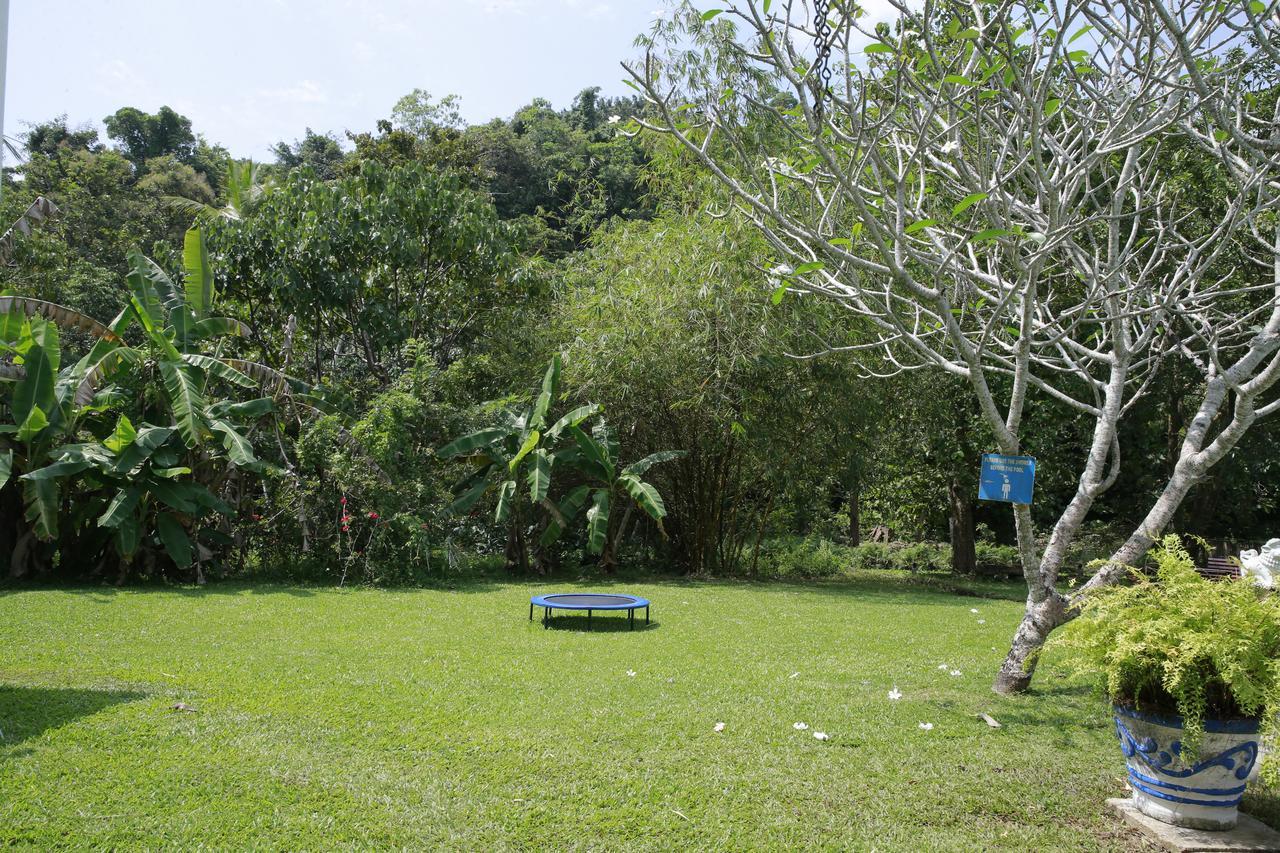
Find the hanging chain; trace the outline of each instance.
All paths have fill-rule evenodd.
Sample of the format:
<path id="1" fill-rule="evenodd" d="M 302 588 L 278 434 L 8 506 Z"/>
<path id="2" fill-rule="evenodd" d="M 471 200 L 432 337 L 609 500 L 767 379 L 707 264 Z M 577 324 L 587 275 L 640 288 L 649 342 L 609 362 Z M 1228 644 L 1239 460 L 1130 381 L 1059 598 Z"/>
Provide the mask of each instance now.
<path id="1" fill-rule="evenodd" d="M 814 0 L 814 15 L 816 58 L 811 70 L 812 76 L 811 82 L 814 89 L 814 113 L 819 125 L 823 120 L 825 104 L 830 92 L 832 74 L 829 63 L 833 30 L 828 20 L 828 15 L 830 0 Z"/>

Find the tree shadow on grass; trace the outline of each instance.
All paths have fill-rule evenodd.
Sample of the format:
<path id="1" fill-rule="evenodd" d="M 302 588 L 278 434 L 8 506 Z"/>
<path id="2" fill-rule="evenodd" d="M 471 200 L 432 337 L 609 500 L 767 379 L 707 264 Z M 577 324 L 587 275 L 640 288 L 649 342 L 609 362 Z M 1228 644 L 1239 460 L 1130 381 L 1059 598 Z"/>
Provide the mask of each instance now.
<path id="1" fill-rule="evenodd" d="M 1266 786 L 1260 782 L 1256 782 L 1251 785 L 1245 795 L 1240 807 L 1241 811 L 1276 829 L 1280 829 L 1280 789 Z"/>
<path id="2" fill-rule="evenodd" d="M 117 704 L 134 701 L 147 697 L 145 693 L 135 691 L 64 688 L 30 687 L 0 683 L 0 749 L 10 747 L 81 718 L 95 714 Z"/>

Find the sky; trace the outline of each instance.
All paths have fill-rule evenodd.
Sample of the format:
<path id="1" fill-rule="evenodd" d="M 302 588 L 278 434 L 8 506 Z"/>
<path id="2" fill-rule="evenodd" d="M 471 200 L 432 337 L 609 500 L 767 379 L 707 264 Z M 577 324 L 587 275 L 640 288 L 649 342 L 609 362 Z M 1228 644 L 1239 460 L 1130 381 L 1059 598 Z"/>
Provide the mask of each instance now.
<path id="1" fill-rule="evenodd" d="M 635 56 L 634 37 L 649 27 L 662 0 L 260 0 L 220 0 L 201 4 L 167 0 L 11 0 L 4 131 L 10 137 L 24 132 L 25 124 L 66 114 L 71 125 L 96 124 L 123 105 L 151 112 L 166 104 L 192 120 L 195 131 L 239 156 L 269 161 L 273 143 L 300 138 L 308 126 L 316 132 L 372 131 L 400 97 L 419 87 L 438 97 L 459 94 L 464 118 L 471 124 L 508 116 L 538 96 L 563 109 L 582 88 L 598 84 L 606 95 L 627 94 L 619 61 Z"/>

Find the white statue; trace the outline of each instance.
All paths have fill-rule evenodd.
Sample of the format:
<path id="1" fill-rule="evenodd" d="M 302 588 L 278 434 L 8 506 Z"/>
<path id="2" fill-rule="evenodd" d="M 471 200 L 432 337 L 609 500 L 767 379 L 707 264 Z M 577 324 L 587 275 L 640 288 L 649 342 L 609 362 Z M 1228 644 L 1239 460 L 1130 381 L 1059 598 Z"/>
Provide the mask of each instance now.
<path id="1" fill-rule="evenodd" d="M 1250 550 L 1242 551 L 1239 556 L 1242 567 L 1244 578 L 1252 577 L 1256 585 L 1268 589 L 1274 589 L 1274 577 L 1280 573 L 1280 538 L 1273 538 L 1264 545 L 1261 550 Z"/>

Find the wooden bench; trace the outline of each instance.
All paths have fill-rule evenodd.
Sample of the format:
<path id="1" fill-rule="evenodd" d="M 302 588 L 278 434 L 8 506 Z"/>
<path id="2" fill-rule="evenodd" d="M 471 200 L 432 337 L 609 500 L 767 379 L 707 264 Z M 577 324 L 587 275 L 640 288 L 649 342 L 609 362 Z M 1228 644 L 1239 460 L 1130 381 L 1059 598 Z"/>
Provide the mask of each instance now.
<path id="1" fill-rule="evenodd" d="M 1233 557 L 1209 557 L 1207 567 L 1197 567 L 1197 571 L 1204 577 L 1209 580 L 1235 579 L 1241 577 L 1241 569 L 1237 559 Z"/>

